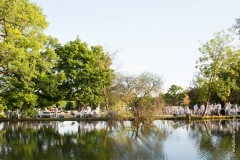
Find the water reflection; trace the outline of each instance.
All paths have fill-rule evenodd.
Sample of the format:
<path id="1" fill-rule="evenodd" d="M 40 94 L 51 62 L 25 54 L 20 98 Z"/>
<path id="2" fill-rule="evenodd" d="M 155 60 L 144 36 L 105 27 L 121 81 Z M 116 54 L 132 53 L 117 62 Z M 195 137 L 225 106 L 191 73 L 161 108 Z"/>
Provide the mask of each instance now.
<path id="1" fill-rule="evenodd" d="M 111 122 L 100 121 L 86 122 L 68 121 L 24 122 L 0 122 L 0 159 L 57 159 L 61 160 L 74 159 L 98 159 L 102 160 L 117 159 L 202 159 L 240 159 L 240 148 L 239 144 L 240 136 L 239 132 L 240 122 L 237 120 L 224 120 L 202 121 L 183 121 L 155 120 L 157 121 L 140 123 L 130 121 L 120 122 Z"/>

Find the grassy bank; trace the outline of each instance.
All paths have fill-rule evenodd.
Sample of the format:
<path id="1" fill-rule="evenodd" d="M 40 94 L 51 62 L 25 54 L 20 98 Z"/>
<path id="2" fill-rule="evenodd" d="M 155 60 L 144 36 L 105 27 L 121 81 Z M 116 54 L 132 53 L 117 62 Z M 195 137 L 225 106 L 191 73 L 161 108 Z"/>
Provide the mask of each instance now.
<path id="1" fill-rule="evenodd" d="M 203 116 L 205 117 L 199 116 L 175 116 L 177 117 L 170 115 L 157 115 L 146 118 L 141 118 L 144 120 L 149 120 L 147 119 L 156 120 L 209 120 L 226 119 L 231 119 L 235 118 L 236 119 L 240 119 L 240 115 L 234 116 Z M 105 121 L 114 120 L 114 116 L 113 118 L 107 117 L 95 117 L 81 118 L 71 117 L 67 116 L 69 117 L 59 118 L 32 118 L 14 119 L 0 119 L 0 121 Z M 129 119 L 124 119 L 127 120 L 134 120 L 134 118 L 127 118 Z"/>

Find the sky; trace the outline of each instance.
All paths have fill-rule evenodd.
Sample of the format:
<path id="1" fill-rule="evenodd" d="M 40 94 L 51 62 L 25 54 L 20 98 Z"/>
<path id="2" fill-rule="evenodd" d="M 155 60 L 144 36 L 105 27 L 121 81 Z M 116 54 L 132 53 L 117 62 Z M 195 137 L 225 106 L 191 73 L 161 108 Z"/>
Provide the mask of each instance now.
<path id="1" fill-rule="evenodd" d="M 210 40 L 216 32 L 227 29 L 235 24 L 237 18 L 240 18 L 240 0 L 147 0 L 66 0 L 31 0 L 43 9 L 43 14 L 46 15 L 49 25 L 45 33 L 54 37 L 63 45 L 70 41 L 74 41 L 78 37 L 90 46 L 102 45 L 105 50 L 111 54 L 116 53 L 113 60 L 112 68 L 118 72 L 129 74 L 138 74 L 144 72 L 150 72 L 155 74 L 161 76 L 164 82 L 163 91 L 166 92 L 173 84 L 180 86 L 185 89 L 188 87 L 193 75 L 197 71 L 195 68 L 195 63 L 201 55 L 198 49 L 202 44 Z"/>

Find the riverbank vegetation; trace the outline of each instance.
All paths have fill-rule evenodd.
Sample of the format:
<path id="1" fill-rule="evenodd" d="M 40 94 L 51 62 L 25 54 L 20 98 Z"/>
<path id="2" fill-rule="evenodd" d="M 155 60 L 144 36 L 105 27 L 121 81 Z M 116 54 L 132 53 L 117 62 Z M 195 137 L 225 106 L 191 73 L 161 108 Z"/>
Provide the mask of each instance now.
<path id="1" fill-rule="evenodd" d="M 199 50 L 202 55 L 197 62 L 196 67 L 200 70 L 195 75 L 188 89 L 184 89 L 180 86 L 173 84 L 165 94 L 163 90 L 164 81 L 162 76 L 147 72 L 141 73 L 137 75 L 132 75 L 117 72 L 112 66 L 115 53 L 106 52 L 104 47 L 98 45 L 94 46 L 90 46 L 76 35 L 76 39 L 61 45 L 57 38 L 44 34 L 44 31 L 48 25 L 46 18 L 41 8 L 28 0 L 9 0 L 0 2 L 0 101 L 0 108 L 1 112 L 17 109 L 24 111 L 25 117 L 31 117 L 34 113 L 35 108 L 49 108 L 57 104 L 61 109 L 73 109 L 80 110 L 81 107 L 90 105 L 93 109 L 100 105 L 101 110 L 113 117 L 121 118 L 136 117 L 149 117 L 153 115 L 160 115 L 165 105 L 187 105 L 191 107 L 196 103 L 205 103 L 207 107 L 209 103 L 213 103 L 217 101 L 224 103 L 230 101 L 235 104 L 240 104 L 239 94 L 240 82 L 240 51 L 233 38 L 240 32 L 240 24 L 238 18 L 234 27 L 226 31 L 217 32 L 211 40 L 202 44 Z"/>

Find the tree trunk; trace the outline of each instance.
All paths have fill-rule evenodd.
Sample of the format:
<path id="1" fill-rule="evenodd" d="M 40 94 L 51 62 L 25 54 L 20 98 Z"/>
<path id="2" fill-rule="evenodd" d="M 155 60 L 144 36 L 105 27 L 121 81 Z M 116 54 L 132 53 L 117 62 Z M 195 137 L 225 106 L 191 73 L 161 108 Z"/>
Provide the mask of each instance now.
<path id="1" fill-rule="evenodd" d="M 105 85 L 103 87 L 103 92 L 105 101 L 105 105 L 107 112 L 108 110 L 108 97 Z"/>
<path id="2" fill-rule="evenodd" d="M 78 111 L 82 111 L 81 110 L 80 100 L 77 100 L 77 103 Z"/>
<path id="3" fill-rule="evenodd" d="M 108 112 L 108 98 L 106 98 L 105 102 L 106 100 L 106 109 Z"/>
<path id="4" fill-rule="evenodd" d="M 208 98 L 206 104 L 206 106 L 202 115 L 203 116 L 205 116 L 208 110 L 209 104 L 211 93 L 210 91 L 208 94 Z"/>

